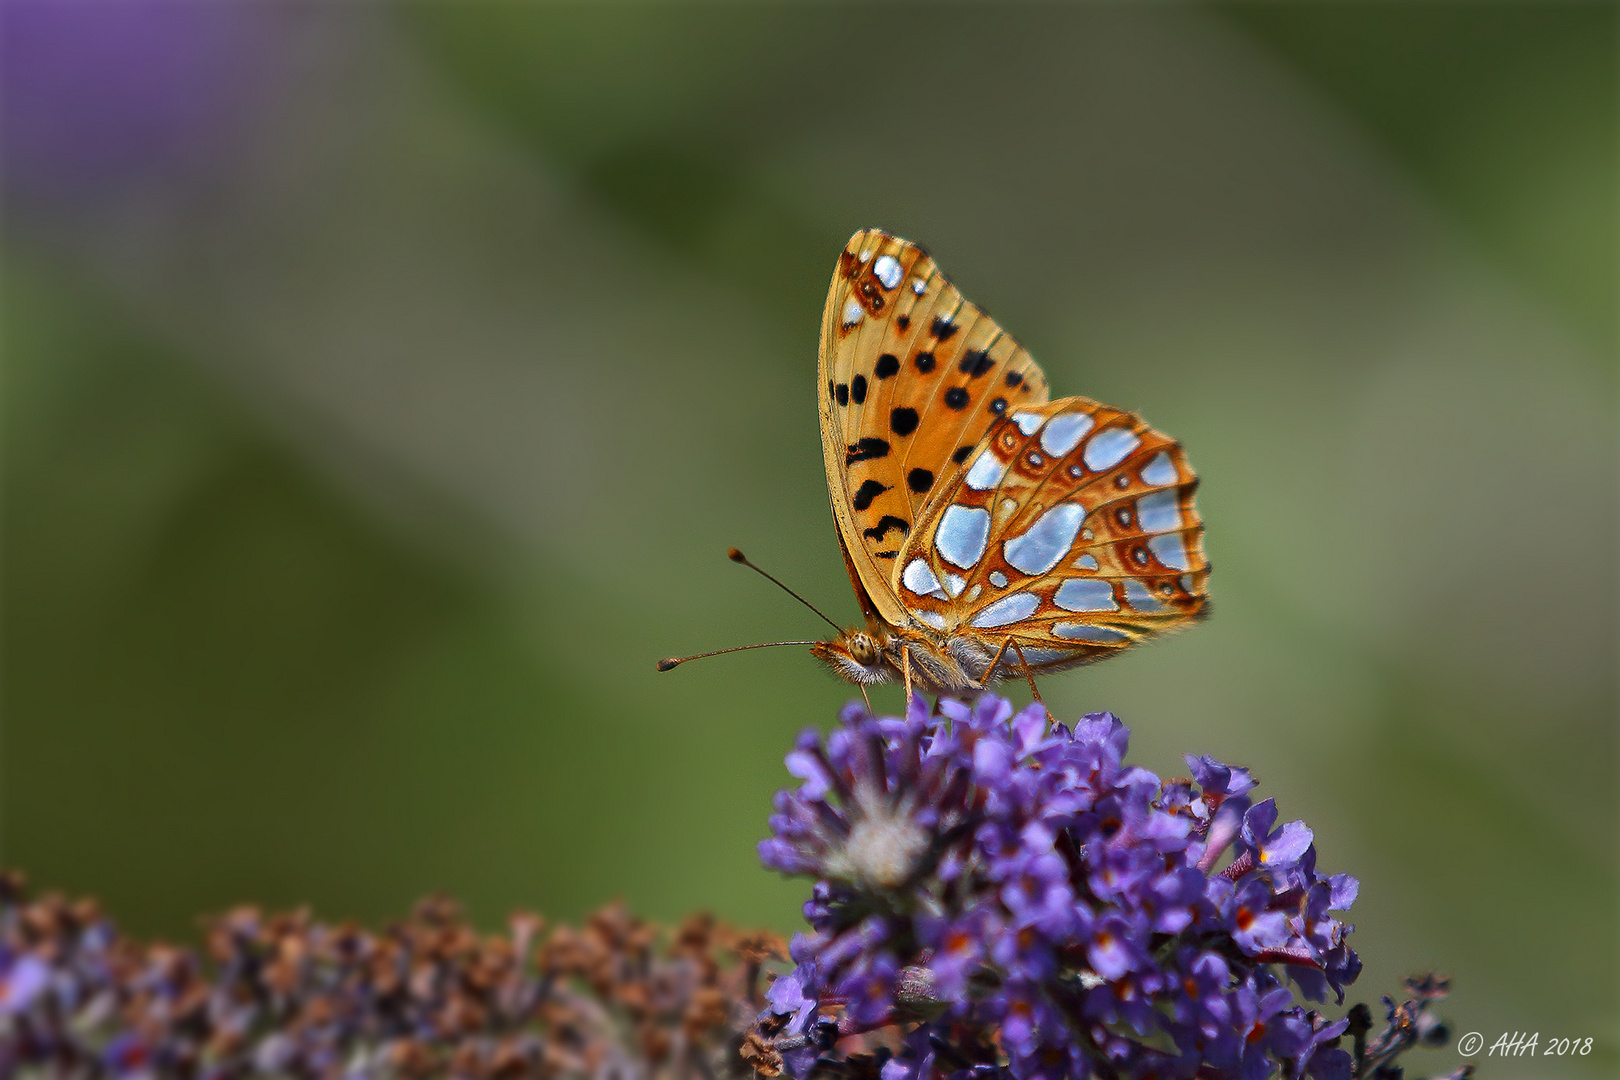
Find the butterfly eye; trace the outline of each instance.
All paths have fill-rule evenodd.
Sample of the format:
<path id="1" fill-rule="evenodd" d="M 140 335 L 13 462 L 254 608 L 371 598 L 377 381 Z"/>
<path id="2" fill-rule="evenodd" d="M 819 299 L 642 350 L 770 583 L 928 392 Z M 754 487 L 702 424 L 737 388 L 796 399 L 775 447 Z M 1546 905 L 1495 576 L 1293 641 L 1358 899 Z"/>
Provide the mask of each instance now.
<path id="1" fill-rule="evenodd" d="M 872 666 L 878 661 L 878 654 L 875 644 L 870 638 L 863 634 L 853 635 L 849 640 L 849 650 L 852 657 L 858 663 L 864 666 Z"/>

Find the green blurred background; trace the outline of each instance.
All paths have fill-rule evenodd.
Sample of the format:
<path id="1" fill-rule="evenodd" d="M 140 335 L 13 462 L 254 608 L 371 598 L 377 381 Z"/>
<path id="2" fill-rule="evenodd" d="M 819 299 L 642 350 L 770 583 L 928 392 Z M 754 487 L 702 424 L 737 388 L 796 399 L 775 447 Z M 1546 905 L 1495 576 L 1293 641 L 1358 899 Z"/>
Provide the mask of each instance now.
<path id="1" fill-rule="evenodd" d="M 919 241 L 1042 360 L 1054 389 L 1136 409 L 1183 441 L 1202 476 L 1216 614 L 1198 629 L 1042 688 L 1060 716 L 1107 707 L 1132 725 L 1136 761 L 1174 775 L 1186 750 L 1251 764 L 1287 816 L 1309 820 L 1327 869 L 1355 872 L 1362 1000 L 1431 965 L 1454 974 L 1457 1029 L 1598 1038 L 1592 1057 L 1491 1063 L 1487 1076 L 1590 1076 L 1617 1068 L 1616 463 L 1617 17 L 1611 5 L 980 6 L 62 5 L 5 4 L 3 858 L 42 886 L 98 894 L 133 932 L 188 937 L 196 915 L 246 899 L 377 920 L 445 888 L 487 923 L 522 905 L 569 919 L 614 896 L 665 919 L 695 907 L 791 932 L 805 889 L 760 871 L 753 855 L 794 732 L 829 722 L 848 694 L 797 649 L 730 657 L 655 676 L 657 656 L 820 632 L 815 618 L 722 556 L 733 543 L 844 620 L 855 616 L 827 508 L 813 397 L 818 318 L 834 258 L 850 231 L 874 223 Z M 1458 1062 L 1449 1048 L 1414 1063 L 1437 1072 Z"/>

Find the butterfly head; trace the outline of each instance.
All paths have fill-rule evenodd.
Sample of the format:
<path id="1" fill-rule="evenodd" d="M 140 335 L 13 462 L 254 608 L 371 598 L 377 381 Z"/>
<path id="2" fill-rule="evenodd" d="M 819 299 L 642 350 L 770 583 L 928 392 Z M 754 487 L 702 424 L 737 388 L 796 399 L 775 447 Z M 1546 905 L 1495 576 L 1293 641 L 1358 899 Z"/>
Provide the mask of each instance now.
<path id="1" fill-rule="evenodd" d="M 829 641 L 819 642 L 812 646 L 812 653 L 842 678 L 857 685 L 863 685 L 887 682 L 893 677 L 893 666 L 886 660 L 884 644 L 865 629 L 848 629 Z"/>

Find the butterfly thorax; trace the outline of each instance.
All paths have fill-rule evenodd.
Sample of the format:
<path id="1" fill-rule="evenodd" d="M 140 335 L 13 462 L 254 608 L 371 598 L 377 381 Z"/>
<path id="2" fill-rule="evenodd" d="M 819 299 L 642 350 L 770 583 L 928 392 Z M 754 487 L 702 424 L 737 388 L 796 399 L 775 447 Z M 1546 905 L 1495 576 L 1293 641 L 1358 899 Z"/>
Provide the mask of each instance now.
<path id="1" fill-rule="evenodd" d="M 935 694 L 964 694 L 984 689 L 986 671 L 994 657 L 984 652 L 980 643 L 963 636 L 934 635 L 923 631 L 887 628 L 848 629 L 834 639 L 812 646 L 812 653 L 840 677 L 859 686 L 903 681 L 909 661 L 911 681 L 917 690 Z M 997 666 L 996 679 L 1011 674 L 1005 660 Z"/>

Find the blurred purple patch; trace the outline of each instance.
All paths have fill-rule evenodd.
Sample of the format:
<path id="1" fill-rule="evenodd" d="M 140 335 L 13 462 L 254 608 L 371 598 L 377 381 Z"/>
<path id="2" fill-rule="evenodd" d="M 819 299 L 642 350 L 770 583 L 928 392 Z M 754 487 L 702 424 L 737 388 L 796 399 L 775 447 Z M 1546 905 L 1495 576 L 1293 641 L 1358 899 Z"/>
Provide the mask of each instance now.
<path id="1" fill-rule="evenodd" d="M 276 75 L 282 72 L 291 19 L 289 9 L 271 4 L 79 0 L 6 0 L 0 9 L 0 136 L 7 189 L 30 195 L 75 200 L 99 196 L 132 183 L 206 174 L 238 147 Z"/>

